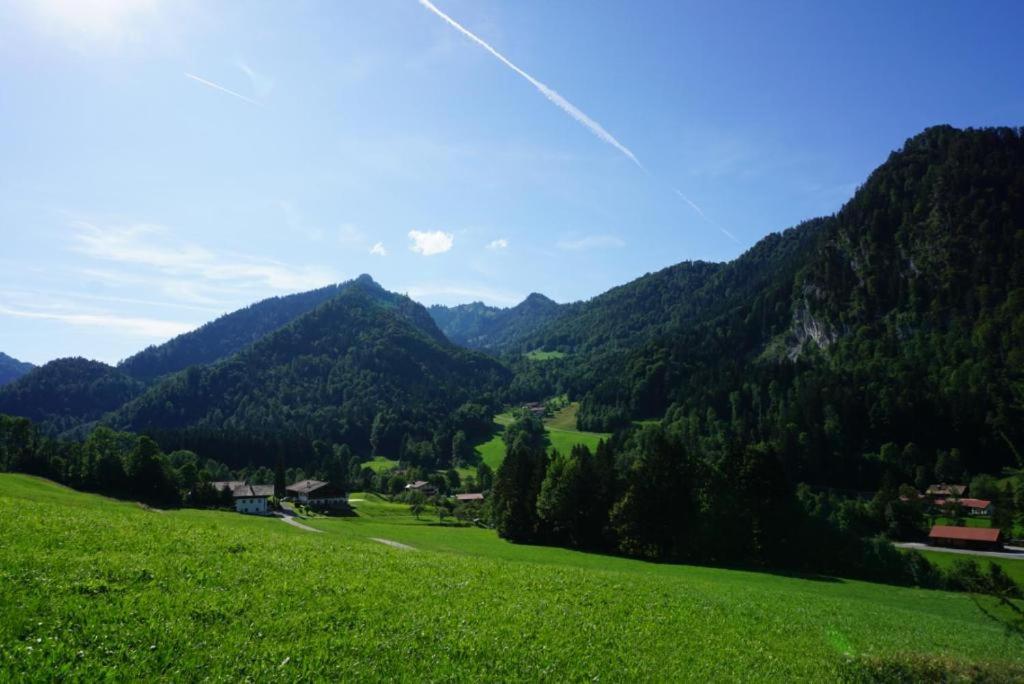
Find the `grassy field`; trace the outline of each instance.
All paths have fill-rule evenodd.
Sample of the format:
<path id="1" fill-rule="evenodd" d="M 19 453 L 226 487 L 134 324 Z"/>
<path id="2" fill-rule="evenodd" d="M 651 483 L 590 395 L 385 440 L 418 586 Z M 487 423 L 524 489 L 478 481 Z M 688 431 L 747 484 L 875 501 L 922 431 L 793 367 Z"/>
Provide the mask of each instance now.
<path id="1" fill-rule="evenodd" d="M 948 568 L 956 559 L 971 559 L 976 560 L 983 570 L 987 568 L 990 561 L 998 565 L 1013 579 L 1024 588 L 1024 559 L 1019 560 L 994 558 L 967 554 L 958 554 L 946 552 L 924 550 L 919 552 L 935 565 L 941 568 Z"/>
<path id="2" fill-rule="evenodd" d="M 293 528 L 277 520 L 206 511 L 157 511 L 76 492 L 25 476 L 0 474 L 0 681 L 129 680 L 295 681 L 300 680 L 493 680 L 607 681 L 840 679 L 854 677 L 864 660 L 934 660 L 939 663 L 988 662 L 1003 676 L 1021 675 L 1024 641 L 981 612 L 968 596 L 839 580 L 821 581 L 729 570 L 652 564 L 556 549 L 507 544 L 488 530 L 442 526 L 372 495 L 352 495 L 357 517 L 308 520 L 322 535 Z"/>
<path id="3" fill-rule="evenodd" d="M 372 470 L 376 473 L 386 472 L 398 467 L 398 461 L 379 455 L 368 461 L 366 461 L 360 464 L 362 468 L 368 468 Z"/>
<path id="4" fill-rule="evenodd" d="M 585 444 L 592 451 L 596 450 L 597 444 L 601 439 L 607 439 L 610 435 L 606 433 L 583 432 L 576 430 L 576 416 L 579 403 L 573 402 L 557 412 L 551 417 L 544 421 L 552 448 L 556 449 L 563 453 L 568 453 L 575 444 Z M 495 416 L 495 432 L 492 437 L 474 446 L 484 462 L 496 471 L 506 454 L 503 436 L 504 427 L 510 424 L 514 419 L 510 411 Z"/>
<path id="5" fill-rule="evenodd" d="M 526 353 L 523 356 L 532 361 L 545 361 L 564 358 L 567 355 L 563 352 L 557 351 L 545 351 L 537 349 Z"/>

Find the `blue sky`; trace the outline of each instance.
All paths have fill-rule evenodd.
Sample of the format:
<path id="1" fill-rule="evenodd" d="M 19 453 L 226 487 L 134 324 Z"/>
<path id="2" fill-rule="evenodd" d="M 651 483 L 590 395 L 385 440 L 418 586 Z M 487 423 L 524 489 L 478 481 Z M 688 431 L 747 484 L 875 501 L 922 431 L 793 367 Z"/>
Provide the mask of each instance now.
<path id="1" fill-rule="evenodd" d="M 1021 125 L 1024 121 L 1023 3 L 589 2 L 434 0 L 435 11 L 416 0 L 220 2 L 173 0 L 13 0 L 0 8 L 0 351 L 36 363 L 76 354 L 111 362 L 256 300 L 370 273 L 385 286 L 430 304 L 473 301 L 510 306 L 534 290 L 561 301 L 587 298 L 637 276 L 686 259 L 731 260 L 766 234 L 838 209 L 869 172 L 906 139 L 929 125 Z M 441 12 L 503 56 L 503 61 L 442 18 Z"/>

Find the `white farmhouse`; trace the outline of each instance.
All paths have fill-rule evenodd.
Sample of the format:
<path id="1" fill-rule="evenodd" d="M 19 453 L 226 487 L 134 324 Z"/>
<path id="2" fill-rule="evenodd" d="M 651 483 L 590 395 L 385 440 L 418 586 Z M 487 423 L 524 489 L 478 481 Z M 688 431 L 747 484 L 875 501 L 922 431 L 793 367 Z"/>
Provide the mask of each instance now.
<path id="1" fill-rule="evenodd" d="M 241 513 L 266 515 L 269 511 L 268 499 L 274 494 L 274 485 L 253 485 L 243 484 L 232 489 L 233 497 L 236 511 Z"/>

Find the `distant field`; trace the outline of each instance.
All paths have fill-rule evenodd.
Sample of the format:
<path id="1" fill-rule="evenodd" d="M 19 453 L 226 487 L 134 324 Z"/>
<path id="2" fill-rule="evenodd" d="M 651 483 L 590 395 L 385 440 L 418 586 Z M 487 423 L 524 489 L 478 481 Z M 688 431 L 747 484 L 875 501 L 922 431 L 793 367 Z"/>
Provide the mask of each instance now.
<path id="1" fill-rule="evenodd" d="M 968 527 L 987 528 L 991 528 L 991 521 L 989 518 L 973 517 L 964 517 L 964 526 Z M 934 520 L 936 525 L 953 525 L 953 519 L 942 517 L 938 517 Z"/>
<path id="2" fill-rule="evenodd" d="M 575 428 L 578 403 L 573 402 L 544 421 L 552 448 L 567 454 L 575 444 L 585 444 L 591 451 L 595 450 L 599 441 L 611 437 L 606 433 L 579 432 Z M 505 412 L 495 416 L 496 427 L 493 436 L 473 447 L 481 457 L 492 469 L 496 470 L 504 458 L 505 446 L 503 439 L 503 429 L 514 420 L 511 413 Z"/>
<path id="3" fill-rule="evenodd" d="M 372 459 L 361 463 L 361 467 L 370 469 L 377 473 L 385 472 L 397 467 L 399 461 L 378 455 Z"/>
<path id="4" fill-rule="evenodd" d="M 352 495 L 359 517 L 310 519 L 323 534 L 308 533 L 272 519 L 190 510 L 160 512 L 73 491 L 25 476 L 0 476 L 0 681 L 151 680 L 276 681 L 327 680 L 646 681 L 833 680 L 856 677 L 863 660 L 934 662 L 944 668 L 986 661 L 1002 681 L 1024 674 L 1024 643 L 963 595 L 839 580 L 817 581 L 770 574 L 647 563 L 559 549 L 508 544 L 488 530 L 437 524 L 436 518 L 413 519 L 406 508 L 370 494 Z"/>
<path id="5" fill-rule="evenodd" d="M 1010 577 L 1014 579 L 1018 584 L 1024 587 L 1024 559 L 1019 560 L 994 558 L 964 554 L 957 554 L 946 552 L 925 550 L 919 552 L 937 566 L 943 568 L 949 567 L 956 559 L 974 559 L 983 570 L 988 568 L 988 563 L 992 562 L 1002 567 Z"/>
<path id="6" fill-rule="evenodd" d="M 539 349 L 528 352 L 523 355 L 528 359 L 534 361 L 544 361 L 563 358 L 567 355 L 563 352 L 557 351 L 544 351 Z"/>

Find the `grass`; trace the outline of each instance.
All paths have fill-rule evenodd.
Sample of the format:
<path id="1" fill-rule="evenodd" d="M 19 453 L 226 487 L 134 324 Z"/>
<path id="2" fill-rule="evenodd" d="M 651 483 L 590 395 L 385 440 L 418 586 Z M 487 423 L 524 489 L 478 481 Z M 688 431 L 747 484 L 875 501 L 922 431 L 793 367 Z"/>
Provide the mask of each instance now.
<path id="1" fill-rule="evenodd" d="M 963 518 L 964 526 L 978 528 L 991 528 L 991 518 L 975 517 L 968 517 L 966 516 Z M 935 518 L 935 525 L 954 525 L 955 521 L 953 519 L 940 516 Z"/>
<path id="2" fill-rule="evenodd" d="M 968 596 L 847 581 L 819 581 L 731 570 L 653 564 L 549 548 L 507 544 L 487 530 L 438 525 L 373 495 L 353 495 L 358 518 L 319 518 L 307 522 L 325 533 L 311 534 L 273 520 L 230 513 L 186 510 L 159 512 L 65 489 L 27 476 L 0 476 L 0 681 L 115 680 L 305 681 L 310 680 L 664 681 L 669 680 L 832 680 L 851 676 L 851 663 L 876 662 L 989 663 L 1006 679 L 1019 674 L 1024 655 L 1022 638 L 981 613 Z M 393 540 L 415 548 L 405 551 L 373 540 Z"/>
<path id="3" fill-rule="evenodd" d="M 524 355 L 528 360 L 535 361 L 546 361 L 564 358 L 566 353 L 558 351 L 546 351 L 537 349 L 526 353 Z"/>
<path id="4" fill-rule="evenodd" d="M 544 421 L 551 447 L 564 454 L 569 453 L 575 444 L 585 444 L 591 451 L 595 451 L 599 441 L 610 438 L 610 434 L 604 433 L 585 432 L 576 430 L 576 415 L 578 411 L 578 402 L 572 402 Z M 515 419 L 510 411 L 495 416 L 495 431 L 492 436 L 474 447 L 484 463 L 496 471 L 505 457 L 505 445 L 503 439 L 503 429 Z"/>
<path id="5" fill-rule="evenodd" d="M 378 455 L 373 457 L 371 460 L 361 463 L 361 467 L 370 469 L 378 474 L 389 471 L 398 467 L 399 461 Z"/>
<path id="6" fill-rule="evenodd" d="M 1001 566 L 1003 570 L 1022 587 L 1024 587 L 1024 560 L 1004 559 L 968 554 L 961 554 L 937 551 L 923 550 L 919 552 L 936 566 L 942 568 L 948 568 L 955 560 L 974 559 L 983 570 L 987 570 L 989 561 Z"/>

